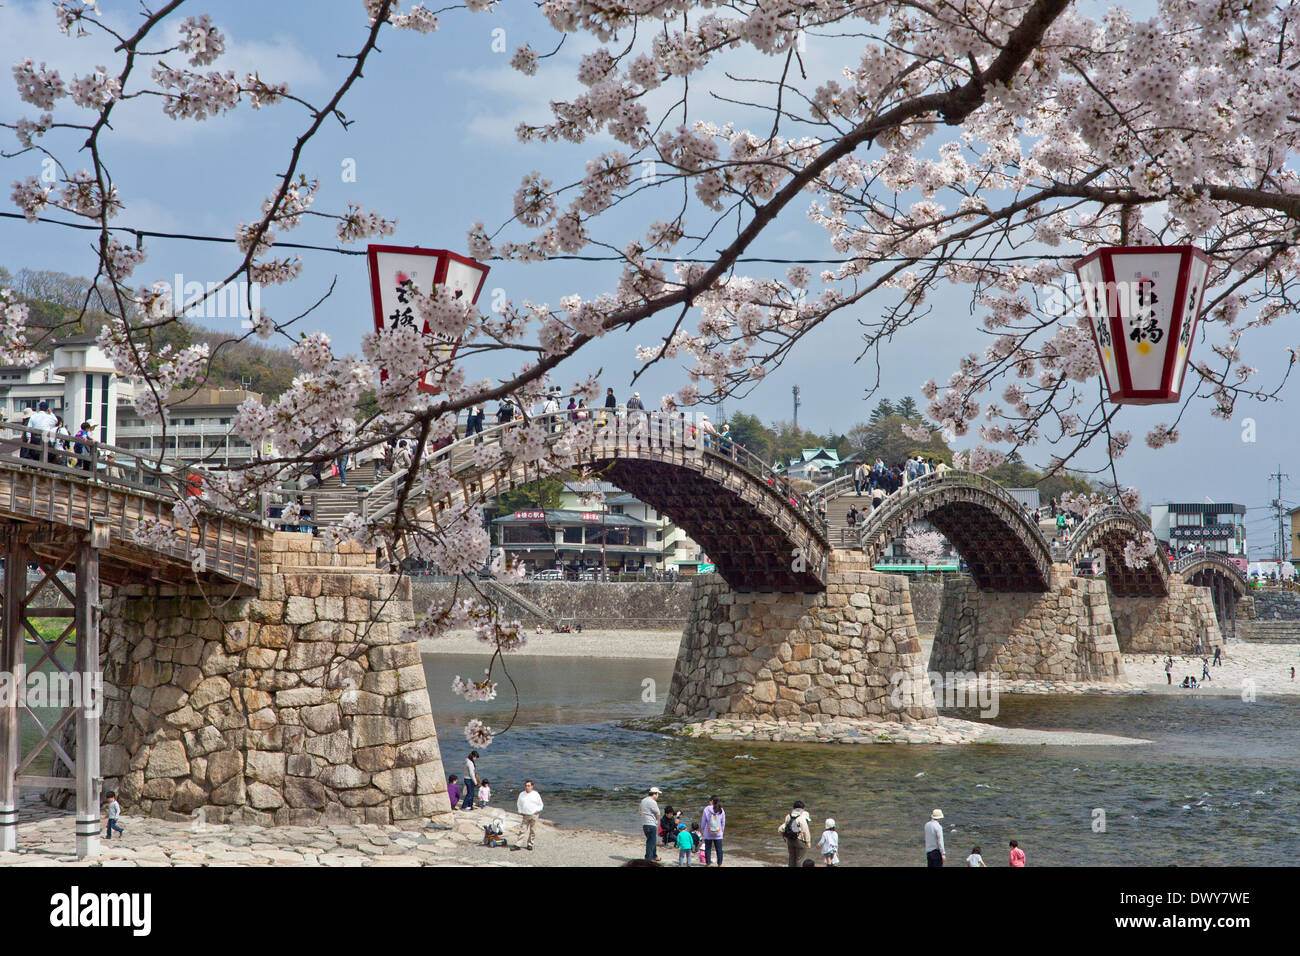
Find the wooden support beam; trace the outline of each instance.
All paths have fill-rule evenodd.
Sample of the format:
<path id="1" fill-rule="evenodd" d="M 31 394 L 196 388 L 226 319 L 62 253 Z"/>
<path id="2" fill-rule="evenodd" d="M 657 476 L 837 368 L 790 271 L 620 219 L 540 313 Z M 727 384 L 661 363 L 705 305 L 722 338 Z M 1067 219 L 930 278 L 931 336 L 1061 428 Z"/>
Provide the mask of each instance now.
<path id="1" fill-rule="evenodd" d="M 12 683 L 5 700 L 0 701 L 0 852 L 13 852 L 17 847 L 18 766 L 21 754 L 21 716 L 18 704 L 18 689 L 23 683 L 23 639 L 22 612 L 25 594 L 25 574 L 28 554 L 15 524 L 11 523 L 7 531 L 5 554 L 3 638 L 0 642 L 0 669 Z"/>
<path id="2" fill-rule="evenodd" d="M 95 542 L 106 540 L 97 530 L 98 521 L 92 519 L 92 528 L 78 548 L 75 614 L 77 640 L 74 671 L 81 675 L 82 700 L 77 701 L 76 732 L 76 849 L 78 859 L 99 855 L 100 759 L 100 716 L 102 709 L 102 674 L 100 669 L 99 642 L 100 589 L 98 572 L 99 552 Z"/>

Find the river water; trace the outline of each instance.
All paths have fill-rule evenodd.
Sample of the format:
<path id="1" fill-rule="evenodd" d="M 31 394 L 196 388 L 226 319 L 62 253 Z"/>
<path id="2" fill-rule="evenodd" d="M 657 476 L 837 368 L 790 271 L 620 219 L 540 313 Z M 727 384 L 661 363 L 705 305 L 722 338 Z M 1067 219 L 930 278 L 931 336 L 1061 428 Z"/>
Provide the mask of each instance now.
<path id="1" fill-rule="evenodd" d="M 812 815 L 816 839 L 827 815 L 838 820 L 844 865 L 924 865 L 922 826 L 935 806 L 943 808 L 949 865 L 959 864 L 977 843 L 990 866 L 1006 866 L 1008 839 L 1017 838 L 1031 865 L 1294 865 L 1300 862 L 1300 697 L 1274 697 L 1246 703 L 1234 698 L 1159 695 L 1087 697 L 1002 696 L 997 725 L 1104 732 L 1149 739 L 1151 744 L 1128 746 L 1012 746 L 802 745 L 693 741 L 619 728 L 622 719 L 660 714 L 674 663 L 669 660 L 615 660 L 521 657 L 508 662 L 522 701 L 513 729 L 482 751 L 479 773 L 493 783 L 493 802 L 511 809 L 523 779 L 530 777 L 546 799 L 544 817 L 558 824 L 640 834 L 636 806 L 647 786 L 662 787 L 661 803 L 688 810 L 693 820 L 713 792 L 721 797 L 727 812 L 727 848 L 773 862 L 784 861 L 784 843 L 775 831 L 794 798 L 803 799 Z M 504 680 L 498 701 L 470 704 L 450 692 L 452 677 L 482 674 L 486 656 L 426 655 L 424 663 L 446 771 L 463 774 L 466 720 L 477 716 L 496 730 L 508 723 L 514 703 Z M 974 712 L 952 711 L 952 715 L 974 719 Z"/>

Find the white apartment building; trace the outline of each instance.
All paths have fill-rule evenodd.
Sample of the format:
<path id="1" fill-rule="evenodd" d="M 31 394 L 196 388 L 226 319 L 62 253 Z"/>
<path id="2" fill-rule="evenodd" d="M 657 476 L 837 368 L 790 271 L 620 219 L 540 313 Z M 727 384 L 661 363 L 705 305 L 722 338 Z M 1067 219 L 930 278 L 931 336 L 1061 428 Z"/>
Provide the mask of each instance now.
<path id="1" fill-rule="evenodd" d="M 165 431 L 160 424 L 143 420 L 134 409 L 132 397 L 122 396 L 117 445 L 125 449 L 152 457 L 193 460 L 204 458 L 214 463 L 223 464 L 248 460 L 255 452 L 251 443 L 230 434 L 231 425 L 239 405 L 248 398 L 261 399 L 261 394 L 241 389 L 203 388 L 187 399 L 170 406 L 171 416 Z"/>
<path id="2" fill-rule="evenodd" d="M 106 354 L 95 343 L 97 338 L 89 333 L 55 342 L 51 356 L 29 368 L 11 366 L 0 368 L 0 412 L 6 422 L 21 422 L 24 409 L 36 409 L 41 401 L 49 402 L 50 410 L 63 417 L 68 432 L 75 432 L 83 421 L 91 421 L 99 425 L 98 440 L 114 444 L 121 381 Z"/>

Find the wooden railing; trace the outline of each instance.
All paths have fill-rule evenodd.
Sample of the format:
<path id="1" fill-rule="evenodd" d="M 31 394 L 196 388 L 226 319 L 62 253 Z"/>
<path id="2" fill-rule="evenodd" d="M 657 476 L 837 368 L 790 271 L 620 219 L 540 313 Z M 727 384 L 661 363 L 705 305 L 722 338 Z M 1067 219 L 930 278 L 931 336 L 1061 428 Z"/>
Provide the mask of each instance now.
<path id="1" fill-rule="evenodd" d="M 585 457 L 598 457 L 620 451 L 658 447 L 683 448 L 725 461 L 765 483 L 825 539 L 827 535 L 826 526 L 813 509 L 810 498 L 797 492 L 789 480 L 772 470 L 762 459 L 717 433 L 704 431 L 693 423 L 665 413 L 633 410 L 624 416 L 603 414 L 592 419 L 593 442 Z M 550 430 L 545 438 L 549 445 L 563 438 L 565 412 L 553 416 L 513 421 L 488 427 L 474 435 L 462 437 L 426 455 L 421 461 L 448 461 L 452 475 L 463 477 L 495 469 L 501 462 L 480 466 L 475 464 L 475 450 L 481 446 L 502 448 L 505 436 L 513 430 L 537 424 Z M 374 486 L 355 492 L 356 514 L 364 520 L 375 521 L 389 517 L 397 507 L 397 491 L 408 472 L 399 469 Z M 261 515 L 270 525 L 291 526 L 300 523 L 269 518 L 269 511 L 302 497 L 303 509 L 318 513 L 323 494 L 329 494 L 337 504 L 341 493 L 280 487 L 265 496 Z"/>
<path id="2" fill-rule="evenodd" d="M 5 423 L 0 426 L 0 471 L 5 472 L 3 497 L 11 514 L 89 530 L 92 518 L 116 532 L 120 541 L 133 545 L 136 530 L 150 520 L 165 526 L 172 523 L 172 507 L 177 500 L 202 493 L 202 476 L 186 463 L 169 465 L 129 450 L 91 440 L 78 441 L 70 434 Z M 175 530 L 167 539 L 155 542 L 150 548 L 202 571 L 256 584 L 262 523 L 252 516 L 235 510 L 216 508 L 205 502 L 201 516 L 187 531 Z"/>
<path id="3" fill-rule="evenodd" d="M 1244 584 L 1248 581 L 1246 574 L 1234 563 L 1227 556 L 1217 552 L 1205 551 L 1201 552 L 1192 552 L 1175 559 L 1172 564 L 1172 570 L 1177 573 L 1181 573 L 1198 564 L 1209 563 L 1228 572 Z"/>

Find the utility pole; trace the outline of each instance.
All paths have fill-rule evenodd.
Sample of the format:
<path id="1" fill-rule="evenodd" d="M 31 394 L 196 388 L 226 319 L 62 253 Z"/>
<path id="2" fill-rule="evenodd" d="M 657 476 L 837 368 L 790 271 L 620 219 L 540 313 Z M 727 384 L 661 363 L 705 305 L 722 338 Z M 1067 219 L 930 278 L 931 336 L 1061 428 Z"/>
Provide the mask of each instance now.
<path id="1" fill-rule="evenodd" d="M 1289 475 L 1281 472 L 1279 464 L 1277 473 L 1272 474 L 1267 477 L 1277 480 L 1277 496 L 1272 504 L 1277 522 L 1277 536 L 1276 555 L 1279 577 L 1281 573 L 1281 566 L 1286 557 L 1286 540 L 1284 532 L 1284 519 L 1285 511 L 1283 506 L 1281 485 L 1283 478 L 1289 478 Z"/>
<path id="2" fill-rule="evenodd" d="M 800 393 L 800 388 L 797 384 L 792 387 L 793 399 L 793 426 L 796 431 L 798 428 L 798 412 L 801 402 L 799 397 Z"/>

